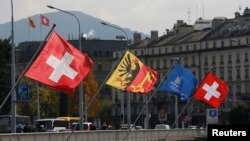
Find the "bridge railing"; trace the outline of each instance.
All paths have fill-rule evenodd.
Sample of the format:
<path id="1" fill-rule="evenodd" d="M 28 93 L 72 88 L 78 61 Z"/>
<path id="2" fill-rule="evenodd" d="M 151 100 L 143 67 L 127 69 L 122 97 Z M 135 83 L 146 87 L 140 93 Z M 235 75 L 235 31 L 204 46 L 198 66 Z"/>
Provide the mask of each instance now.
<path id="1" fill-rule="evenodd" d="M 129 132 L 130 131 L 122 130 L 107 130 L 85 131 L 75 131 L 72 135 L 71 132 L 41 132 L 29 133 L 7 134 L 0 134 L 0 141 L 66 141 L 70 134 L 71 134 L 69 141 L 102 141 L 135 140 L 162 140 L 166 138 L 169 140 L 176 140 L 186 138 L 206 137 L 206 131 L 204 130 L 182 129 L 160 130 L 146 130 L 142 129 L 144 130 L 137 130 Z"/>

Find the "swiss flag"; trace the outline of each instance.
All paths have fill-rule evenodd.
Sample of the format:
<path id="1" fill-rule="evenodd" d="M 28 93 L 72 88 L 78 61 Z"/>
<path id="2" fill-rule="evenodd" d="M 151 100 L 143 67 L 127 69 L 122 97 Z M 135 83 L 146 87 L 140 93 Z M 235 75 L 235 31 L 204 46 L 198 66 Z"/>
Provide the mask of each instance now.
<path id="1" fill-rule="evenodd" d="M 40 15 L 41 24 L 47 26 L 49 26 L 49 19 L 43 15 Z"/>
<path id="2" fill-rule="evenodd" d="M 86 76 L 92 68 L 93 64 L 92 60 L 86 54 L 82 53 L 61 37 L 55 32 L 52 33 L 45 46 L 37 58 L 25 74 L 25 76 L 38 81 L 51 87 L 57 90 L 59 90 L 67 94 L 71 94 L 74 93 L 75 89 Z"/>
<path id="3" fill-rule="evenodd" d="M 194 95 L 192 96 L 198 100 L 202 101 L 216 108 L 218 108 L 222 102 L 223 102 L 227 95 L 228 91 L 228 87 L 226 83 L 222 80 L 220 79 L 210 72 L 208 72 L 206 76 L 202 82 L 199 86 Z"/>

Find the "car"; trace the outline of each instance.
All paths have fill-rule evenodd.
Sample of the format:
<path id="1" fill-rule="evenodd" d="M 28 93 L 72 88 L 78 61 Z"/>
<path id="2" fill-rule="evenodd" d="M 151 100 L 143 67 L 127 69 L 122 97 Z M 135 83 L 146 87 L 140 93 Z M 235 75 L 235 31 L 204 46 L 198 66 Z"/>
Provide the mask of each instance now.
<path id="1" fill-rule="evenodd" d="M 192 129 L 199 129 L 199 126 L 195 125 L 191 125 L 187 128 Z"/>
<path id="2" fill-rule="evenodd" d="M 128 130 L 128 124 L 123 124 L 121 125 L 120 126 L 120 130 Z M 130 130 L 136 130 L 136 126 L 132 124 L 130 126 Z"/>
<path id="3" fill-rule="evenodd" d="M 166 124 L 156 124 L 155 127 L 155 129 L 162 129 L 169 130 L 170 128 L 170 126 Z"/>
<path id="4" fill-rule="evenodd" d="M 92 130 L 96 130 L 96 126 L 90 122 L 83 122 L 83 130 L 88 130 L 86 131 Z M 79 130 L 80 128 L 80 123 L 78 122 L 73 122 L 71 125 L 71 129 L 74 130 Z"/>

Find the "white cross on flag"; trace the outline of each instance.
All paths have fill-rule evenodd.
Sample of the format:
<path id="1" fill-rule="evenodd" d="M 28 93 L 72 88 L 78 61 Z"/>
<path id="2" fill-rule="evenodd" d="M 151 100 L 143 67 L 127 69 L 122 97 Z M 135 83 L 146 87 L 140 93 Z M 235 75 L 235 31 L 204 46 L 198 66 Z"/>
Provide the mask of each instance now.
<path id="1" fill-rule="evenodd" d="M 198 100 L 202 101 L 216 108 L 218 108 L 222 102 L 223 102 L 227 95 L 228 91 L 228 87 L 226 83 L 222 80 L 220 79 L 210 72 L 208 72 L 208 73 L 202 82 L 199 86 L 194 95 L 192 96 Z"/>
<path id="2" fill-rule="evenodd" d="M 92 68 L 93 64 L 92 60 L 86 54 L 82 53 L 61 37 L 55 32 L 52 33 L 45 46 L 38 57 L 25 74 L 25 76 L 38 81 L 47 85 L 55 89 L 63 92 L 67 94 L 70 94 L 74 93 L 75 89 L 86 76 Z"/>

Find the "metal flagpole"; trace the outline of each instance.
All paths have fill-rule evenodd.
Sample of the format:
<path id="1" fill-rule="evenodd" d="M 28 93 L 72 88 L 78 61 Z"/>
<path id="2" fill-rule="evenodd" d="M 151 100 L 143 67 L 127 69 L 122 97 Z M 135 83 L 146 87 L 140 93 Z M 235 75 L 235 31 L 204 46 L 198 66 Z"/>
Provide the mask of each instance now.
<path id="1" fill-rule="evenodd" d="M 41 52 L 40 51 L 44 46 L 45 45 L 48 38 L 52 32 L 56 25 L 54 23 L 53 25 L 49 32 L 42 43 L 41 44 L 36 51 L 29 62 L 28 63 L 27 65 L 19 77 L 15 83 L 12 87 L 10 91 L 4 100 L 0 107 L 0 111 L 4 105 L 7 101 L 9 97 L 13 92 L 15 89 L 15 88 L 25 73 L 31 65 L 32 62 L 33 64 L 34 59 L 40 54 L 37 54 Z"/>
<path id="2" fill-rule="evenodd" d="M 132 129 L 133 128 L 135 124 L 138 120 L 139 118 L 142 114 L 153 97 L 156 93 L 159 88 L 164 81 L 166 77 L 169 73 L 172 68 L 173 68 L 174 64 L 172 64 L 172 65 L 168 71 L 160 81 L 160 82 L 157 87 L 153 92 L 152 95 L 151 95 L 146 103 L 139 114 L 136 119 L 133 123 L 132 126 L 133 126 Z M 123 140 L 126 140 L 131 131 L 131 129 L 131 127 L 129 131 Z"/>
<path id="3" fill-rule="evenodd" d="M 100 92 L 101 89 L 105 83 L 111 75 L 116 67 L 117 67 L 118 63 L 120 62 L 122 58 L 125 54 L 127 50 L 128 50 L 130 46 L 128 42 L 128 36 L 126 32 L 124 30 L 114 26 L 112 26 L 106 23 L 102 22 L 100 22 L 104 25 L 107 25 L 115 28 L 120 30 L 125 33 L 127 40 L 127 47 L 123 53 L 123 54 L 115 63 L 115 64 L 105 79 L 99 88 L 96 92 L 95 94 L 88 104 L 87 104 L 85 112 L 82 114 L 85 115 L 87 111 L 93 102 L 94 100 Z M 73 133 L 74 133 L 74 131 L 73 129 L 70 135 L 69 135 L 66 141 L 68 141 Z M 124 118 L 124 112 L 123 114 L 123 120 Z M 124 93 L 123 95 L 122 93 L 122 99 L 123 97 Z"/>
<path id="4" fill-rule="evenodd" d="M 131 102 L 130 97 L 130 93 L 127 93 L 127 122 L 128 128 L 130 127 L 131 119 L 131 111 L 130 100 Z M 101 22 L 101 24 L 112 27 L 113 28 L 117 29 L 123 32 L 126 36 L 128 48 L 126 49 L 128 50 L 130 46 L 127 33 L 121 28 L 120 28 L 116 26 L 114 26 L 104 22 Z M 124 101 L 124 96 L 122 93 L 121 101 L 125 102 Z M 123 55 L 124 57 L 124 55 L 126 51 L 125 51 Z M 120 109 L 124 109 L 124 107 L 123 107 Z M 123 117 L 124 117 L 124 113 L 123 113 Z M 124 112 L 125 111 L 121 111 L 123 112 Z M 124 104 L 122 105 L 124 106 Z M 123 121 L 124 123 L 124 120 Z"/>

